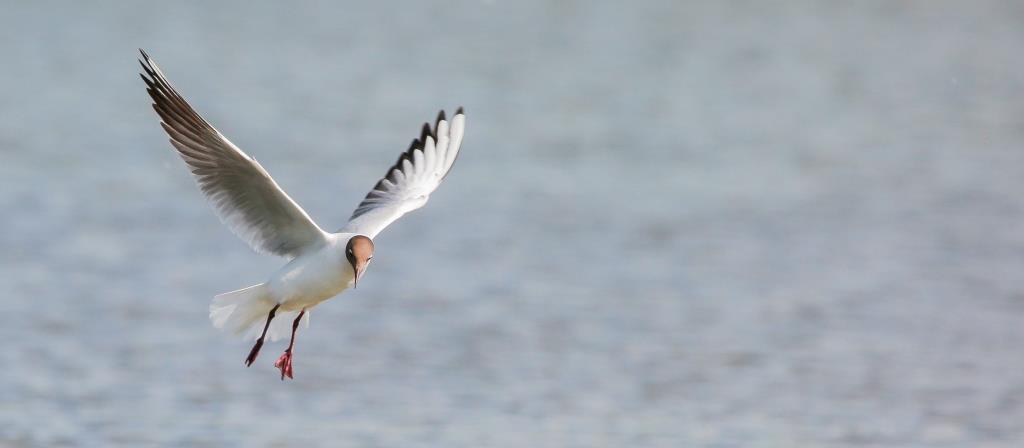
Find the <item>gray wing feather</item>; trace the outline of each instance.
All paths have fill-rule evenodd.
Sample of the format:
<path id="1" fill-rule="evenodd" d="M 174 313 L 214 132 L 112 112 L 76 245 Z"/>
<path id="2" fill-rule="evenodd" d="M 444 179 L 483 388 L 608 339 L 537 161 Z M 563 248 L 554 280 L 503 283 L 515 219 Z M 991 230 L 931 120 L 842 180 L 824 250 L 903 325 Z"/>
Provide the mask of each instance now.
<path id="1" fill-rule="evenodd" d="M 188 166 L 200 188 L 212 205 L 220 219 L 237 235 L 244 240 L 256 251 L 293 258 L 309 248 L 318 247 L 325 241 L 325 234 L 315 223 L 277 184 L 259 163 L 239 149 L 197 113 L 171 85 L 146 53 L 142 52 L 141 64 L 145 73 L 141 75 L 154 102 L 153 107 L 162 120 L 161 125 L 169 136 L 171 143 Z"/>

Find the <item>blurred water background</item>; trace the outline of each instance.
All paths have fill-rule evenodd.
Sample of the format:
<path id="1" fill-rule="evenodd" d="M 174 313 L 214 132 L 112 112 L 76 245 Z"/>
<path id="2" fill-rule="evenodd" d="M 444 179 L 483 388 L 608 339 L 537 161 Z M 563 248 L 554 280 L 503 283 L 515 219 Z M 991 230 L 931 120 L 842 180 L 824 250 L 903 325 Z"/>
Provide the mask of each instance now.
<path id="1" fill-rule="evenodd" d="M 0 446 L 653 447 L 1020 447 L 1024 438 L 1024 147 L 1024 3 L 1016 1 L 718 2 L 451 1 L 447 2 L 7 2 L 0 13 L 0 306 Z M 251 344 L 216 332 L 206 318 L 211 296 L 262 281 L 283 260 L 255 255 L 218 222 L 165 139 L 137 73 L 136 47 L 146 48 L 192 104 L 240 147 L 255 156 L 325 229 L 339 229 L 364 194 L 439 108 L 467 107 L 467 136 L 459 163 L 427 207 L 404 218 L 378 237 L 375 261 L 359 288 L 314 310 L 310 329 L 298 335 L 294 381 L 281 382 L 272 364 L 283 344 L 269 345 L 252 369 L 241 364 Z"/>

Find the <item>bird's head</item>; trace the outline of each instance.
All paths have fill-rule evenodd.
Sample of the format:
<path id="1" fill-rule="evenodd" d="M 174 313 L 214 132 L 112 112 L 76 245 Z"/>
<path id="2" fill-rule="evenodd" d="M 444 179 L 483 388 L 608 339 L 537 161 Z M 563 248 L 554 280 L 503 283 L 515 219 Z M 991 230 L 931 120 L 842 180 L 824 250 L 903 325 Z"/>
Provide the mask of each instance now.
<path id="1" fill-rule="evenodd" d="M 352 267 L 354 273 L 353 286 L 356 286 L 359 278 L 365 270 L 373 256 L 374 248 L 374 244 L 370 238 L 362 235 L 357 235 L 350 238 L 346 246 L 345 254 L 348 261 Z"/>

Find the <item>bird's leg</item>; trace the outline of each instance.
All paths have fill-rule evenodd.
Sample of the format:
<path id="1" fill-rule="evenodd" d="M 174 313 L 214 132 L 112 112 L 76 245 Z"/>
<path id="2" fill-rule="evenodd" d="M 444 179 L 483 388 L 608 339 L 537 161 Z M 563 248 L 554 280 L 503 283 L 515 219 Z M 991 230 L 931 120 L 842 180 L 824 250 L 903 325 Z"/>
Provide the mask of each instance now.
<path id="1" fill-rule="evenodd" d="M 275 364 L 281 371 L 281 379 L 283 380 L 286 376 L 289 378 L 293 378 L 292 362 L 292 353 L 295 341 L 296 332 L 300 322 L 306 310 L 302 309 L 299 314 L 293 322 L 290 343 L 288 347 Z"/>
<path id="2" fill-rule="evenodd" d="M 277 309 L 279 308 L 280 304 L 276 304 L 269 312 L 266 323 L 261 335 L 256 342 L 245 361 L 247 367 L 251 365 L 255 360 L 264 342 L 264 340 L 270 324 L 275 315 Z"/>

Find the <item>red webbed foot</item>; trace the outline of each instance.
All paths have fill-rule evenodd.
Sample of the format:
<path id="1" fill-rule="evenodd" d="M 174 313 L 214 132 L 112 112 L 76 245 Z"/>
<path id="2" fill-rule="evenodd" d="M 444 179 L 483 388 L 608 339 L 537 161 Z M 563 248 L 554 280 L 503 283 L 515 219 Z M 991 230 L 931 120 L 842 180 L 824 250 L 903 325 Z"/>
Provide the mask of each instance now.
<path id="1" fill-rule="evenodd" d="M 291 350 L 286 350 L 281 356 L 273 365 L 281 370 L 281 380 L 283 380 L 286 376 L 291 379 L 293 379 L 292 356 Z"/>

